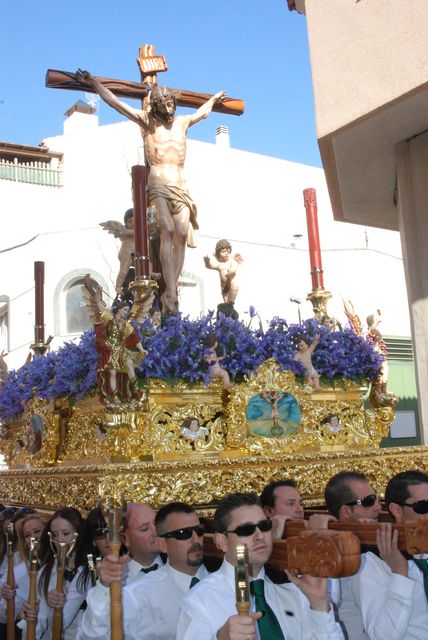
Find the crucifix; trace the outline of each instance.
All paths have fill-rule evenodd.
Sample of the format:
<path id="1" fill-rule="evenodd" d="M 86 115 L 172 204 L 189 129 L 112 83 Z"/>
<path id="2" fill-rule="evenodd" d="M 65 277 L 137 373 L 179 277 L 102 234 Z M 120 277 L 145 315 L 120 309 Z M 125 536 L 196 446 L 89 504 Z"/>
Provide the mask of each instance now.
<path id="1" fill-rule="evenodd" d="M 153 45 L 144 45 L 140 48 L 138 62 L 141 74 L 141 84 L 106 78 L 96 78 L 86 71 L 78 70 L 76 74 L 48 69 L 46 81 L 48 87 L 90 91 L 98 93 L 105 102 L 139 126 L 143 137 L 145 153 L 145 164 L 148 169 L 147 188 L 148 205 L 154 210 L 159 233 L 159 258 L 164 285 L 161 295 L 162 313 L 178 313 L 177 285 L 184 261 L 186 242 L 189 247 L 197 246 L 194 233 L 198 228 L 196 206 L 185 188 L 184 171 L 187 129 L 208 116 L 212 110 L 237 115 L 243 114 L 244 101 L 228 98 L 223 90 L 214 95 L 171 89 L 157 85 L 157 73 L 168 70 L 164 56 L 155 56 Z M 118 97 L 130 97 L 142 100 L 142 109 L 136 109 L 121 101 Z M 192 115 L 175 115 L 176 105 L 198 108 Z"/>

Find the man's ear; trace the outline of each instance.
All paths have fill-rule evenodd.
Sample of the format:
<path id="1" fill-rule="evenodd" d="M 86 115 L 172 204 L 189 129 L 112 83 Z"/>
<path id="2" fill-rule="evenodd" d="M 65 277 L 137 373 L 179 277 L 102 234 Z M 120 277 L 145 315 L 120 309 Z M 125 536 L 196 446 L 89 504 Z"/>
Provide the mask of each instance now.
<path id="1" fill-rule="evenodd" d="M 345 521 L 347 522 L 352 521 L 352 507 L 348 505 L 342 505 L 339 510 L 338 517 L 339 522 L 341 521 Z"/>
<path id="2" fill-rule="evenodd" d="M 267 518 L 271 518 L 274 514 L 274 508 L 269 506 L 265 506 L 264 505 L 263 510 Z"/>
<path id="3" fill-rule="evenodd" d="M 167 554 L 167 546 L 166 539 L 162 537 L 158 536 L 157 535 L 156 543 L 162 553 Z"/>
<path id="4" fill-rule="evenodd" d="M 404 511 L 403 507 L 393 502 L 389 504 L 388 509 L 391 514 L 393 517 L 396 523 L 402 523 L 404 520 Z"/>
<path id="5" fill-rule="evenodd" d="M 122 544 L 128 548 L 129 543 L 129 539 L 127 534 L 126 529 L 125 530 L 120 532 L 119 537 Z"/>
<path id="6" fill-rule="evenodd" d="M 226 553 L 228 548 L 227 543 L 227 538 L 226 534 L 216 532 L 214 535 L 213 539 L 215 544 L 217 548 Z"/>

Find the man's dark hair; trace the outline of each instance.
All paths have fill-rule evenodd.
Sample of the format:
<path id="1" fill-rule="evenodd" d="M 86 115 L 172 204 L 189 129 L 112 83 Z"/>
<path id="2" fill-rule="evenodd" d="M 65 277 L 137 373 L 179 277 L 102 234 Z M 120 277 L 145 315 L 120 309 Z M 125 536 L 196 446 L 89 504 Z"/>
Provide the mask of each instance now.
<path id="1" fill-rule="evenodd" d="M 334 517 L 338 518 L 340 509 L 340 507 L 356 499 L 354 492 L 349 488 L 349 482 L 354 480 L 361 481 L 365 481 L 366 477 L 364 474 L 351 471 L 343 471 L 330 478 L 325 489 L 325 502 L 328 510 Z"/>
<path id="2" fill-rule="evenodd" d="M 269 507 L 274 508 L 276 502 L 277 496 L 275 496 L 275 490 L 283 486 L 298 489 L 295 481 L 291 479 L 284 479 L 269 483 L 263 490 L 260 496 L 261 507 Z"/>
<path id="3" fill-rule="evenodd" d="M 193 507 L 183 502 L 173 502 L 167 504 L 160 508 L 155 517 L 155 525 L 158 535 L 166 533 L 164 525 L 168 516 L 174 513 L 178 513 L 191 514 L 196 513 Z"/>
<path id="4" fill-rule="evenodd" d="M 214 530 L 217 532 L 223 533 L 227 531 L 231 520 L 231 513 L 236 509 L 243 506 L 261 506 L 260 501 L 256 493 L 249 492 L 247 493 L 235 493 L 229 494 L 222 498 L 219 503 L 214 515 Z"/>
<path id="5" fill-rule="evenodd" d="M 391 503 L 395 503 L 399 504 L 405 502 L 410 497 L 409 486 L 414 485 L 428 484 L 428 476 L 426 473 L 416 470 L 410 470 L 399 473 L 389 480 L 385 492 L 385 503 L 388 508 Z"/>

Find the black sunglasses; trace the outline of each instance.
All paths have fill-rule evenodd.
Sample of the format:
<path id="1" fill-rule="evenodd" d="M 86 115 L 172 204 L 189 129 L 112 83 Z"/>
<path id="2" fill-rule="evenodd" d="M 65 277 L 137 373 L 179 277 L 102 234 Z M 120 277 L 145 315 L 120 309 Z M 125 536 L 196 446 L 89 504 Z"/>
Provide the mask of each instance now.
<path id="1" fill-rule="evenodd" d="M 427 514 L 428 512 L 428 500 L 420 500 L 411 504 L 407 503 L 396 503 L 401 506 L 406 506 L 412 508 L 415 513 L 420 514 Z"/>
<path id="2" fill-rule="evenodd" d="M 192 526 L 179 529 L 160 535 L 159 537 L 166 538 L 173 538 L 177 540 L 186 540 L 192 537 L 194 531 L 198 537 L 204 536 L 205 529 L 204 525 L 199 524 L 199 525 Z"/>
<path id="3" fill-rule="evenodd" d="M 100 528 L 95 530 L 94 537 L 96 539 L 101 539 L 106 537 L 109 531 L 110 530 L 106 527 L 102 528 Z"/>
<path id="4" fill-rule="evenodd" d="M 347 506 L 352 506 L 359 505 L 365 507 L 370 507 L 374 505 L 378 499 L 376 494 L 372 494 L 360 499 L 358 499 L 344 504 Z"/>
<path id="5" fill-rule="evenodd" d="M 238 526 L 233 530 L 228 530 L 224 533 L 233 533 L 240 537 L 246 537 L 250 536 L 254 534 L 257 528 L 261 532 L 266 532 L 271 531 L 273 524 L 272 520 L 265 519 L 260 521 L 257 523 L 246 523 Z"/>

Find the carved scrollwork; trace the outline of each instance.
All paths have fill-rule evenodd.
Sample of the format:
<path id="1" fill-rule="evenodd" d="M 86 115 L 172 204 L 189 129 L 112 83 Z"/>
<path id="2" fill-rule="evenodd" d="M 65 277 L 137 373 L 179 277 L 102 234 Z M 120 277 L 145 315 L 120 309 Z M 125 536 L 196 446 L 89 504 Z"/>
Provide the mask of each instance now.
<path id="1" fill-rule="evenodd" d="M 355 574 L 359 569 L 361 557 L 360 552 L 360 543 L 357 537 L 350 532 L 316 531 L 303 531 L 296 537 L 287 538 L 288 567 L 292 574 L 306 574 L 319 577 L 344 577 Z"/>

